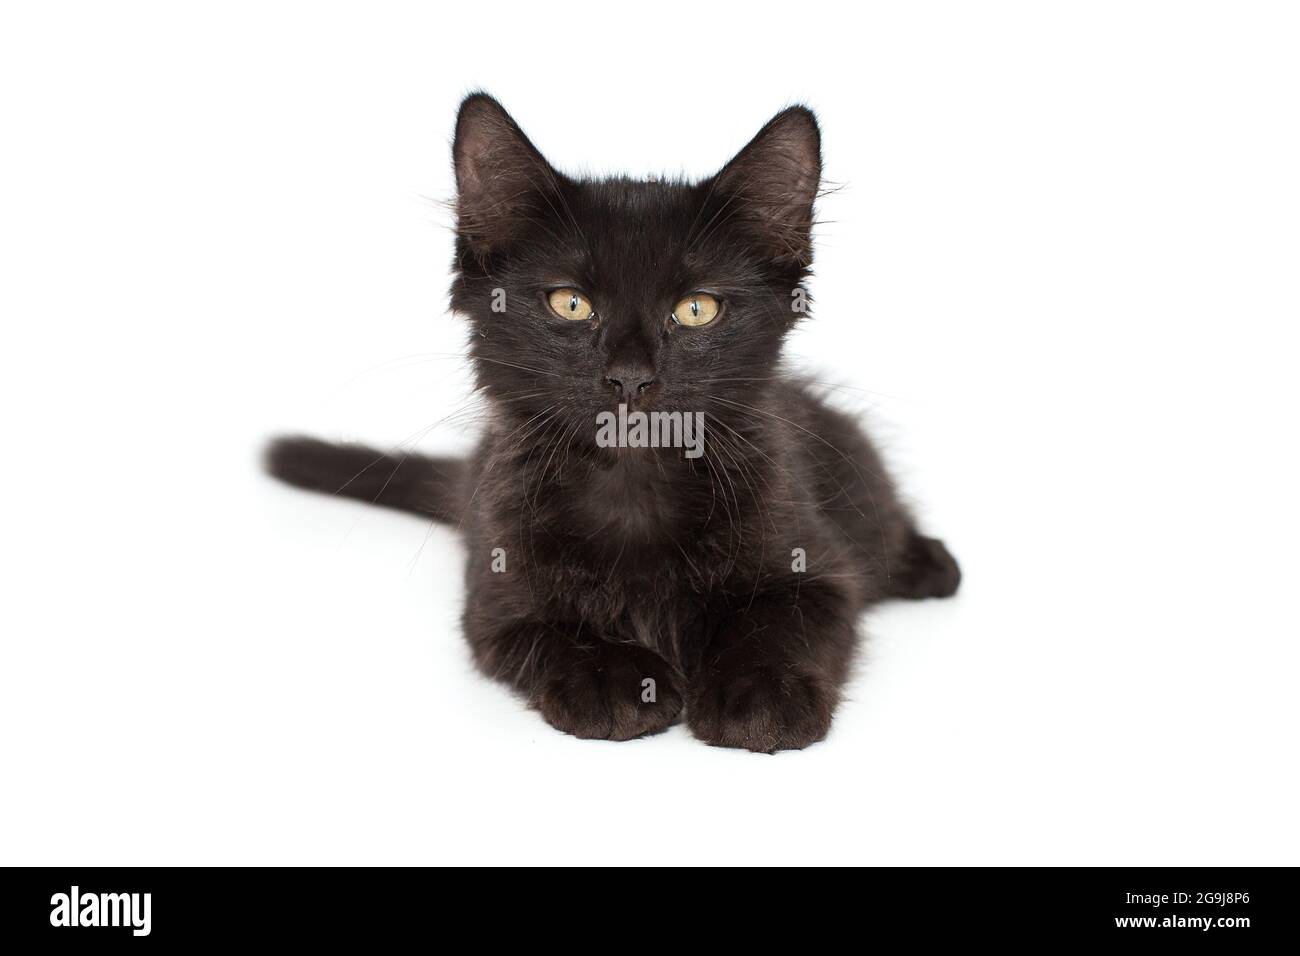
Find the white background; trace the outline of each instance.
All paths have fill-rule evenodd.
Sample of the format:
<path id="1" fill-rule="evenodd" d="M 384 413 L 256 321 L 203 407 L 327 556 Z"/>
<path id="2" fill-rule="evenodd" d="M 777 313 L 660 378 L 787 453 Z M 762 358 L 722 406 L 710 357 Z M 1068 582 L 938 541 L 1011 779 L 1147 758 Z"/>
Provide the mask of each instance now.
<path id="1" fill-rule="evenodd" d="M 556 4 L 422 4 L 7 5 L 0 19 L 0 388 L 5 426 L 0 494 L 0 862 L 35 864 L 366 863 L 821 863 L 1300 864 L 1297 828 L 1296 323 L 1300 316 L 1300 28 L 1286 4 Z M 621 745 L 563 737 L 472 669 L 459 632 L 462 550 L 450 532 L 414 518 L 279 488 L 257 472 L 257 446 L 277 430 L 460 450 L 473 438 L 461 321 L 446 312 L 450 130 L 459 97 L 479 86 L 498 96 L 555 164 L 568 171 L 710 174 L 787 102 L 808 102 L 822 118 L 827 177 L 842 188 L 822 203 L 815 318 L 790 342 L 794 353 L 871 422 L 930 530 L 947 538 L 967 573 L 957 600 L 883 607 L 865 620 L 869 646 L 827 742 L 773 758 L 704 747 L 684 729 Z"/>

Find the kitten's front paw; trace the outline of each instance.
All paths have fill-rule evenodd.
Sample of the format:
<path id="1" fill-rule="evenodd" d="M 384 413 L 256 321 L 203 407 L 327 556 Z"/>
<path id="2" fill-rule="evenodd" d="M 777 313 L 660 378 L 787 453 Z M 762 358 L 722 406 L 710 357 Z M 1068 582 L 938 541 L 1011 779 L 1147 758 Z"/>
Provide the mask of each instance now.
<path id="1" fill-rule="evenodd" d="M 713 665 L 693 689 L 687 712 L 687 722 L 695 736 L 711 745 L 742 748 L 766 753 L 803 748 L 824 738 L 829 730 L 837 697 L 833 686 L 784 662 L 727 661 L 725 657 Z"/>
<path id="2" fill-rule="evenodd" d="M 600 642 L 592 646 L 576 649 L 573 656 L 553 666 L 531 698 L 531 703 L 553 727 L 580 738 L 626 740 L 665 729 L 678 717 L 684 701 L 676 689 L 667 664 L 656 654 L 639 646 Z"/>

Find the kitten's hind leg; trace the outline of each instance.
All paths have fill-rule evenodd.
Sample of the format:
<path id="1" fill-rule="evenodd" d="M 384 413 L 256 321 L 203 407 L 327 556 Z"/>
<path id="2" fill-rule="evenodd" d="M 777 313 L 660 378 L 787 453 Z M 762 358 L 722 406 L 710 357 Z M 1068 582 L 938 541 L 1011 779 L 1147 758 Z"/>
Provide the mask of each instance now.
<path id="1" fill-rule="evenodd" d="M 961 579 L 961 572 L 957 563 L 942 541 L 922 535 L 913 530 L 905 543 L 903 551 L 891 561 L 889 580 L 889 596 L 911 599 L 952 596 L 958 589 Z"/>

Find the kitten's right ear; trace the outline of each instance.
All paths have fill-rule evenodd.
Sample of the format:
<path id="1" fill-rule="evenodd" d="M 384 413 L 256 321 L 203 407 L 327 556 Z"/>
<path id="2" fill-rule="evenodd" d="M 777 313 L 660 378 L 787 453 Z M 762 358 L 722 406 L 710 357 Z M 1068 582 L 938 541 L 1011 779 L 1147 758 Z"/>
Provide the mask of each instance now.
<path id="1" fill-rule="evenodd" d="M 559 176 L 531 143 L 511 117 L 495 99 L 484 93 L 474 93 L 463 100 L 458 113 L 453 150 L 453 157 L 457 187 L 457 230 L 478 253 L 486 253 L 508 241 L 527 217 L 530 209 L 545 192 L 555 188 Z"/>

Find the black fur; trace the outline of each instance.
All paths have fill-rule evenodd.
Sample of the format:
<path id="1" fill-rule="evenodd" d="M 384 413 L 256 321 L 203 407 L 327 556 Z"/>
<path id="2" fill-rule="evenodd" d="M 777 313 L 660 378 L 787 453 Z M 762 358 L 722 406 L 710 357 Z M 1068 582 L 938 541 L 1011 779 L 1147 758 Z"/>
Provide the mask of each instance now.
<path id="1" fill-rule="evenodd" d="M 864 606 L 891 597 L 941 597 L 955 593 L 961 573 L 942 543 L 919 533 L 868 439 L 855 424 L 781 369 L 782 339 L 803 313 L 795 308 L 811 263 L 813 207 L 820 181 L 820 139 L 814 115 L 800 106 L 780 112 L 719 174 L 701 183 L 577 180 L 553 170 L 494 99 L 478 93 L 461 104 L 454 149 L 458 228 L 452 307 L 469 320 L 469 351 L 492 414 L 480 447 L 468 461 L 401 455 L 298 438 L 277 440 L 267 452 L 270 471 L 292 484 L 414 511 L 459 525 L 469 549 L 464 629 L 479 667 L 515 688 L 554 726 L 580 737 L 626 739 L 663 729 L 681 715 L 705 742 L 769 752 L 806 746 L 826 735 L 857 644 L 856 620 Z M 595 416 L 614 407 L 626 391 L 635 410 L 704 412 L 705 452 L 694 460 L 678 449 L 598 448 Z M 707 327 L 683 327 L 670 318 L 675 302 L 693 292 L 710 292 L 724 305 Z M 547 306 L 546 293 L 558 287 L 580 288 L 596 311 L 585 323 L 560 318 Z"/>

